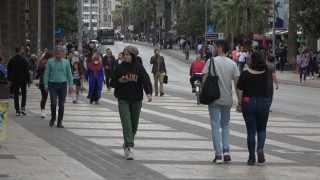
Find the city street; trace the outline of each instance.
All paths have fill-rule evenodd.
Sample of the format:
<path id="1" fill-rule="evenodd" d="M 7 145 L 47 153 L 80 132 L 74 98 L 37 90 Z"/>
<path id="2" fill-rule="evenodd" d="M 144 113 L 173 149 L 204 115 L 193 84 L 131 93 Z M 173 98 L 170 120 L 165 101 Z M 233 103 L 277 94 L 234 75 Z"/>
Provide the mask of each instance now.
<path id="1" fill-rule="evenodd" d="M 241 114 L 236 112 L 233 105 L 230 122 L 231 162 L 218 165 L 212 163 L 214 156 L 211 134 L 211 129 L 207 105 L 196 105 L 196 97 L 191 91 L 189 80 L 189 63 L 161 52 L 165 59 L 169 78 L 169 82 L 164 88 L 165 95 L 161 97 L 153 97 L 153 102 L 148 102 L 144 98 L 139 127 L 135 142 L 135 160 L 129 161 L 124 159 L 122 146 L 123 142 L 122 129 L 118 112 L 117 101 L 113 94 L 113 90 L 109 91 L 104 86 L 102 98 L 99 105 L 92 105 L 86 97 L 86 91 L 81 95 L 79 104 L 73 104 L 71 94 L 67 98 L 65 108 L 64 129 L 49 128 L 50 113 L 45 120 L 40 118 L 40 90 L 33 86 L 28 89 L 27 104 L 26 108 L 28 115 L 16 117 L 12 98 L 9 100 L 10 108 L 10 123 L 8 140 L 0 143 L 0 179 L 36 179 L 57 180 L 70 179 L 79 180 L 108 179 L 112 180 L 123 179 L 139 179 L 143 180 L 156 179 L 282 179 L 319 179 L 320 173 L 320 137 L 319 88 L 287 84 L 280 84 L 280 89 L 275 92 L 267 129 L 267 138 L 265 148 L 266 163 L 250 166 L 246 164 L 248 157 L 246 141 L 246 128 Z M 145 67 L 152 81 L 151 66 L 149 62 L 155 48 L 148 46 L 136 44 L 140 52 Z M 117 42 L 114 46 L 103 46 L 101 52 L 105 53 L 106 47 L 110 48 L 116 58 L 128 43 Z M 50 100 L 46 107 L 48 114 L 50 109 Z"/>

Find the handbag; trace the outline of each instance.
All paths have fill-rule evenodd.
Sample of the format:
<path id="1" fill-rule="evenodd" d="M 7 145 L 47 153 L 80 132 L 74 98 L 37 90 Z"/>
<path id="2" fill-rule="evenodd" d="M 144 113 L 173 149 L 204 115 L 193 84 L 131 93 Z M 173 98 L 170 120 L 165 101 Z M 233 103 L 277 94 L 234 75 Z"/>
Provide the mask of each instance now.
<path id="1" fill-rule="evenodd" d="M 10 85 L 9 85 L 6 77 L 4 77 L 4 76 L 0 71 L 0 99 L 8 99 L 10 96 Z"/>
<path id="2" fill-rule="evenodd" d="M 200 98 L 199 99 L 201 104 L 203 104 L 208 105 L 212 103 L 216 100 L 220 98 L 220 90 L 218 82 L 219 78 L 219 75 L 218 77 L 215 70 L 214 59 L 212 58 L 210 58 L 210 62 L 208 75 L 204 84 L 202 90 L 200 94 Z M 213 66 L 214 75 L 211 74 L 211 63 Z"/>
<path id="3" fill-rule="evenodd" d="M 168 83 L 168 76 L 165 74 L 163 78 L 163 83 L 166 84 Z"/>

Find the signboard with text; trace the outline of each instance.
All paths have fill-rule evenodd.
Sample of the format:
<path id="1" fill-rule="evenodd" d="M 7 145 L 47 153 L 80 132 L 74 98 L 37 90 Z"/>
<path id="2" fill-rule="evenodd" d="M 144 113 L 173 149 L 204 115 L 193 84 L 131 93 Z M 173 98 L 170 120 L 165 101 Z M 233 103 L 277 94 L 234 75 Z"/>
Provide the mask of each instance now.
<path id="1" fill-rule="evenodd" d="M 206 39 L 210 41 L 211 40 L 220 40 L 224 39 L 224 33 L 215 33 L 209 34 L 207 33 L 206 35 Z"/>

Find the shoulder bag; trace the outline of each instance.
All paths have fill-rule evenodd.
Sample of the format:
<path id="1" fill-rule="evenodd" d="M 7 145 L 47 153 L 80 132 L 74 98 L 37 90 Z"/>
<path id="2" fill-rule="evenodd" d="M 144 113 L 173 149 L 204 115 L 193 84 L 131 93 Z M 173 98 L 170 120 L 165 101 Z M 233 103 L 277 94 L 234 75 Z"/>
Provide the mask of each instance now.
<path id="1" fill-rule="evenodd" d="M 212 58 L 210 58 L 210 62 L 208 75 L 202 89 L 200 96 L 200 103 L 203 104 L 208 105 L 212 103 L 216 100 L 220 98 L 220 90 L 218 82 L 219 78 L 219 75 L 218 77 L 215 70 L 214 59 Z M 211 63 L 213 66 L 214 75 L 211 74 Z"/>

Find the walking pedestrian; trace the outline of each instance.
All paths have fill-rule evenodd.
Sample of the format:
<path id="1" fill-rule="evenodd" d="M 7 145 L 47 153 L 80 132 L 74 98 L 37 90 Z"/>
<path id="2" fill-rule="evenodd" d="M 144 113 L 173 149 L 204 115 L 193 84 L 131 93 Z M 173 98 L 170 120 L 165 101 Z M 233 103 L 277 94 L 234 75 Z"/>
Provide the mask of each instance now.
<path id="1" fill-rule="evenodd" d="M 184 48 L 184 52 L 187 62 L 189 59 L 190 51 L 190 47 L 188 43 L 187 42 Z"/>
<path id="2" fill-rule="evenodd" d="M 243 70 L 245 66 L 246 62 L 247 54 L 244 50 L 243 46 L 241 46 L 237 56 L 238 56 L 239 68 L 240 73 L 242 73 Z"/>
<path id="3" fill-rule="evenodd" d="M 77 62 L 77 61 L 73 63 L 72 70 L 73 82 L 74 86 L 73 95 L 73 103 L 80 103 L 78 102 L 79 98 L 79 95 L 80 89 L 82 85 L 81 81 L 83 77 L 83 68 L 82 70 L 80 62 Z"/>
<path id="4" fill-rule="evenodd" d="M 300 83 L 306 83 L 307 69 L 309 62 L 308 60 L 309 54 L 308 50 L 304 50 L 303 54 L 302 54 L 298 60 L 299 67 L 300 79 Z M 303 77 L 303 82 L 302 79 L 302 75 Z"/>
<path id="5" fill-rule="evenodd" d="M 272 101 L 273 100 L 274 88 L 273 84 L 277 85 L 276 86 L 276 90 L 280 89 L 279 88 L 279 85 L 276 74 L 275 61 L 275 57 L 273 56 L 269 56 L 267 60 L 267 66 L 269 70 L 269 72 L 272 74 L 268 77 L 272 78 L 269 80 L 269 86 L 268 84 L 269 91 L 270 107 L 271 107 Z M 265 56 L 261 53 L 264 58 Z M 271 111 L 271 110 L 270 108 L 270 113 Z"/>
<path id="6" fill-rule="evenodd" d="M 266 129 L 269 115 L 270 101 L 270 88 L 271 74 L 268 69 L 267 65 L 263 56 L 260 52 L 253 52 L 250 59 L 249 70 L 244 71 L 240 76 L 237 86 L 239 91 L 240 99 L 237 107 L 237 111 L 242 113 L 246 125 L 247 131 L 247 143 L 249 154 L 249 158 L 247 162 L 248 165 L 254 165 L 256 161 L 255 150 L 256 141 L 255 137 L 257 133 L 257 149 L 258 163 L 262 163 L 265 162 L 264 152 L 264 148 L 266 137 Z"/>
<path id="7" fill-rule="evenodd" d="M 208 60 L 203 70 L 204 75 L 202 81 L 203 85 L 204 84 L 208 75 L 210 62 L 215 64 L 212 66 L 210 72 L 214 75 L 213 67 L 215 67 L 215 71 L 217 76 L 219 76 L 219 81 L 218 81 L 220 92 L 220 98 L 209 105 L 208 106 L 212 133 L 213 145 L 215 152 L 215 157 L 213 161 L 214 163 L 221 164 L 221 163 L 231 161 L 229 141 L 229 129 L 230 113 L 231 107 L 233 103 L 232 92 L 232 79 L 235 85 L 237 84 L 239 76 L 239 71 L 235 62 L 227 57 L 227 53 L 229 49 L 229 43 L 224 40 L 216 41 L 214 46 L 217 56 Z M 223 147 L 221 149 L 220 140 L 220 127 L 222 131 L 222 143 Z M 238 100 L 239 102 L 239 95 Z"/>
<path id="8" fill-rule="evenodd" d="M 133 46 L 126 46 L 123 51 L 123 55 L 124 59 L 122 63 L 116 68 L 111 81 L 112 86 L 115 88 L 114 94 L 117 99 L 118 97 L 118 108 L 121 120 L 123 132 L 124 144 L 123 146 L 124 150 L 124 155 L 127 160 L 134 160 L 134 153 L 133 149 L 135 136 L 137 132 L 142 104 L 143 96 L 143 89 L 147 96 L 148 102 L 152 101 L 152 85 L 149 76 L 146 71 L 144 67 L 136 61 L 136 57 L 139 52 L 137 48 Z"/>
<path id="9" fill-rule="evenodd" d="M 24 50 L 22 46 L 20 47 L 15 48 L 15 50 L 17 54 L 10 59 L 8 64 L 7 71 L 7 78 L 9 83 L 12 86 L 14 95 L 14 103 L 16 112 L 16 116 L 25 115 L 26 115 L 26 113 L 25 109 L 27 97 L 26 98 L 27 88 L 27 84 L 29 88 L 31 85 L 30 75 L 28 66 L 28 62 L 22 55 L 24 54 Z M 22 101 L 21 99 L 21 108 L 20 110 L 19 99 L 19 92 L 21 88 Z"/>
<path id="10" fill-rule="evenodd" d="M 158 81 L 160 85 L 160 96 L 162 96 L 164 95 L 163 82 L 164 75 L 168 73 L 167 72 L 164 57 L 160 55 L 160 51 L 159 49 L 155 49 L 154 52 L 154 56 L 151 57 L 150 62 L 153 66 L 152 68 L 152 72 L 154 77 L 154 84 L 155 96 L 159 96 L 158 95 L 159 90 Z"/>
<path id="11" fill-rule="evenodd" d="M 113 56 L 111 51 L 110 48 L 107 48 L 106 51 L 106 55 L 103 57 L 102 62 L 104 70 L 105 76 L 106 85 L 108 90 L 111 90 L 110 81 L 112 75 L 114 70 L 115 62 L 115 57 Z"/>
<path id="12" fill-rule="evenodd" d="M 1 72 L 3 76 L 6 77 L 7 77 L 7 70 L 3 64 L 3 61 L 4 59 L 1 55 L 0 58 L 0 74 Z"/>
<path id="13" fill-rule="evenodd" d="M 97 52 L 93 54 L 92 60 L 88 66 L 88 68 L 85 75 L 85 80 L 89 82 L 89 91 L 87 97 L 89 100 L 90 98 L 90 103 L 91 105 L 94 101 L 96 103 L 94 104 L 99 104 L 99 99 L 101 98 L 101 94 L 103 83 L 104 76 L 103 71 L 102 61 L 100 56 Z"/>
<path id="14" fill-rule="evenodd" d="M 39 78 L 39 82 L 38 87 L 40 89 L 41 93 L 41 99 L 40 103 L 41 113 L 41 118 L 45 118 L 46 116 L 45 108 L 48 95 L 49 94 L 45 91 L 44 82 L 44 75 L 46 67 L 46 65 L 49 59 L 50 59 L 54 56 L 53 55 L 51 51 L 47 51 L 41 59 L 38 64 L 37 73 L 36 78 Z"/>
<path id="15" fill-rule="evenodd" d="M 64 51 L 62 46 L 57 46 L 55 50 L 55 57 L 51 58 L 47 63 L 44 75 L 44 82 L 45 92 L 50 92 L 51 108 L 51 119 L 49 125 L 50 127 L 54 126 L 56 119 L 56 114 L 57 98 L 59 101 L 58 107 L 59 105 L 57 124 L 57 128 L 65 128 L 62 124 L 64 113 L 64 106 L 66 98 L 68 85 L 69 82 L 69 95 L 73 90 L 73 82 L 70 64 L 68 60 L 64 58 L 62 58 Z"/>

